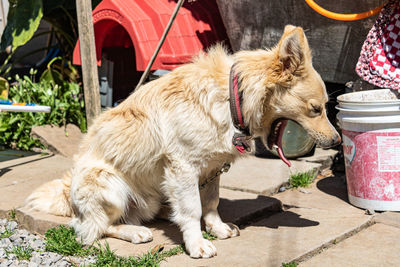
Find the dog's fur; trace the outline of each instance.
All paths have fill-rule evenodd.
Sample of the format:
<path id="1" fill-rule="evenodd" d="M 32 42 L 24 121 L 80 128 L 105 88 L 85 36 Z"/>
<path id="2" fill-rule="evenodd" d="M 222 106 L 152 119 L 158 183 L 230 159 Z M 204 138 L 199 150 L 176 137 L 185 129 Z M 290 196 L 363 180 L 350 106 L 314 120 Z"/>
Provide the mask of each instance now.
<path id="1" fill-rule="evenodd" d="M 193 257 L 211 257 L 217 254 L 212 243 L 202 237 L 200 219 L 204 219 L 206 230 L 222 239 L 239 235 L 239 230 L 235 225 L 222 223 L 217 211 L 219 199 L 219 177 L 204 189 L 199 191 L 199 184 L 217 172 L 225 162 L 232 162 L 240 155 L 232 143 L 232 137 L 235 132 L 230 113 L 228 88 L 230 67 L 234 64 L 241 80 L 241 89 L 243 93 L 243 115 L 253 137 L 262 137 L 264 142 L 270 131 L 271 125 L 278 118 L 292 119 L 300 123 L 321 146 L 328 147 L 339 143 L 341 138 L 326 118 L 325 104 L 328 100 L 323 81 L 312 66 L 310 50 L 302 28 L 288 25 L 279 44 L 271 50 L 242 51 L 230 56 L 221 45 L 210 49 L 207 54 L 201 54 L 191 63 L 178 68 L 170 73 L 141 87 L 118 106 L 101 114 L 90 128 L 82 143 L 71 174 L 43 185 L 27 198 L 27 207 L 62 216 L 73 216 L 72 225 L 85 243 L 91 243 L 104 235 L 139 243 L 153 240 L 151 231 L 139 223 L 153 219 L 163 202 L 168 202 L 171 208 L 170 219 L 180 227 L 187 251 Z"/>

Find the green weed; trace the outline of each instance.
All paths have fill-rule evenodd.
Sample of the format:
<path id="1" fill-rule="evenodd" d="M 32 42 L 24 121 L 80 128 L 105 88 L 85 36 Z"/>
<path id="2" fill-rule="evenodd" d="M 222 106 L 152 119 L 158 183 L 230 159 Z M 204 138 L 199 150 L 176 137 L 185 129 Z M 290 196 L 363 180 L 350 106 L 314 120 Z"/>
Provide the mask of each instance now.
<path id="1" fill-rule="evenodd" d="M 306 187 L 310 186 L 313 181 L 315 177 L 316 172 L 314 171 L 311 171 L 307 172 L 302 172 L 294 174 L 290 176 L 289 183 L 290 187 L 295 188 L 302 187 Z"/>
<path id="2" fill-rule="evenodd" d="M 49 229 L 45 234 L 46 240 L 46 251 L 53 252 L 66 256 L 76 255 L 79 256 L 85 256 L 89 255 L 93 253 L 93 248 L 84 248 L 84 245 L 80 242 L 77 241 L 75 232 L 73 228 L 71 227 L 68 228 L 62 225 L 58 227 Z"/>
<path id="3" fill-rule="evenodd" d="M 8 220 L 13 221 L 17 220 L 16 219 L 16 211 L 17 210 L 13 209 L 9 211 L 8 214 Z"/>
<path id="4" fill-rule="evenodd" d="M 8 228 L 7 227 L 3 233 L 0 233 L 0 239 L 7 238 L 11 236 L 14 232 L 15 231 L 12 231 Z"/>
<path id="5" fill-rule="evenodd" d="M 159 266 L 159 263 L 168 257 L 182 253 L 184 253 L 184 247 L 181 245 L 166 251 L 160 251 L 161 247 L 154 251 L 145 253 L 139 257 L 121 257 L 117 255 L 112 251 L 107 243 L 102 247 L 99 243 L 96 247 L 94 246 L 84 247 L 84 245 L 76 239 L 76 235 L 73 229 L 61 225 L 61 226 L 49 229 L 45 234 L 46 240 L 46 251 L 54 252 L 65 256 L 69 256 L 73 255 L 78 256 L 82 256 L 95 255 L 97 258 L 96 262 L 90 266 L 96 267 L 111 266 L 133 266 L 137 267 L 140 266 L 145 267 Z"/>
<path id="6" fill-rule="evenodd" d="M 163 252 L 161 252 L 161 260 L 164 260 L 165 258 L 180 254 L 185 253 L 185 249 L 184 245 L 179 245 L 167 251 Z"/>
<path id="7" fill-rule="evenodd" d="M 16 255 L 17 259 L 20 260 L 30 260 L 33 250 L 29 245 L 25 247 L 23 246 L 15 246 L 10 249 L 5 249 L 5 252 L 8 258 L 10 254 L 12 254 Z"/>
<path id="8" fill-rule="evenodd" d="M 295 262 L 292 262 L 288 263 L 282 263 L 282 267 L 296 267 L 299 265 Z"/>
<path id="9" fill-rule="evenodd" d="M 118 266 L 150 267 L 154 267 L 159 266 L 159 263 L 165 259 L 174 255 L 177 255 L 184 252 L 184 247 L 181 245 L 166 251 L 158 252 L 160 251 L 153 252 L 149 252 L 145 253 L 138 257 L 123 257 L 117 256 L 113 251 L 112 252 L 107 242 L 104 247 L 100 246 L 97 252 L 97 258 L 96 263 L 90 266 L 96 267 L 111 266 Z"/>
<path id="10" fill-rule="evenodd" d="M 217 239 L 217 237 L 209 233 L 203 231 L 202 234 L 203 234 L 203 238 L 208 240 L 212 241 Z"/>

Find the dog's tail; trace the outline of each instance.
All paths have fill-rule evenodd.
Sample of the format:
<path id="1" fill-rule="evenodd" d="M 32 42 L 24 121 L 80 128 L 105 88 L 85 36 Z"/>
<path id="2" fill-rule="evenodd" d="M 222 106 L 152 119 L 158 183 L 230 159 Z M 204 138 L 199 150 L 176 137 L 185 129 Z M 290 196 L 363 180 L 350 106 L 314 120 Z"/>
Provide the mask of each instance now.
<path id="1" fill-rule="evenodd" d="M 63 179 L 56 179 L 46 183 L 41 186 L 34 191 L 25 201 L 25 207 L 31 210 L 44 212 L 55 215 L 66 216 L 72 216 L 73 211 L 72 211 L 70 199 L 70 189 L 72 177 L 70 173 L 67 173 Z"/>

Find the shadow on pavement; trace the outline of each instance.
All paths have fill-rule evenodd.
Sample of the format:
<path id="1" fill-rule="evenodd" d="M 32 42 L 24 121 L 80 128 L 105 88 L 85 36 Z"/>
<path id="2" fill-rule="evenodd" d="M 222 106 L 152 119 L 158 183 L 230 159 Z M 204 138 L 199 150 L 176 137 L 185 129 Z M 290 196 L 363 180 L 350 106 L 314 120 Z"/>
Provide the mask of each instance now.
<path id="1" fill-rule="evenodd" d="M 5 165 L 7 166 L 0 168 L 0 177 L 4 175 L 6 173 L 12 170 L 12 168 L 20 166 L 26 164 L 41 160 L 49 158 L 54 156 L 54 154 L 50 154 L 48 155 L 44 155 L 39 158 L 35 157 L 31 158 L 24 158 L 27 160 L 13 165 L 9 165 L 6 163 L 2 164 L 4 163 L 0 160 L 0 164 L 1 162 L 3 167 Z M 41 155 L 37 153 L 35 153 L 38 155 Z"/>
<path id="2" fill-rule="evenodd" d="M 41 153 L 38 153 L 30 151 L 25 151 L 8 149 L 2 150 L 0 148 L 0 162 L 16 159 L 27 157 L 39 154 Z"/>
<path id="3" fill-rule="evenodd" d="M 8 168 L 4 168 L 0 169 L 0 177 L 7 173 L 8 172 L 12 170 L 13 169 L 6 167 Z"/>
<path id="4" fill-rule="evenodd" d="M 278 212 L 282 211 L 282 203 L 278 199 L 271 197 L 266 196 L 258 195 L 256 199 L 239 199 L 235 200 L 223 198 L 220 198 L 220 201 L 218 209 L 221 219 L 225 222 L 231 222 L 237 225 L 241 228 L 249 224 L 253 221 L 260 218 L 264 218 L 269 215 Z"/>
<path id="5" fill-rule="evenodd" d="M 258 226 L 271 228 L 276 229 L 280 227 L 308 227 L 320 225 L 318 221 L 309 220 L 304 218 L 301 218 L 300 215 L 294 212 L 290 211 L 284 211 L 280 213 L 279 213 L 268 218 L 254 223 L 250 226 Z"/>
<path id="6" fill-rule="evenodd" d="M 148 223 L 144 223 L 145 226 L 151 228 L 154 234 L 154 230 L 162 231 L 162 234 L 167 237 L 176 244 L 181 244 L 183 243 L 183 239 L 182 234 L 179 229 L 178 226 L 171 222 L 167 220 L 163 219 L 158 219 L 156 220 Z"/>
<path id="7" fill-rule="evenodd" d="M 334 196 L 348 203 L 349 203 L 348 199 L 346 183 L 346 178 L 344 173 L 338 173 L 334 175 L 336 176 L 320 179 L 317 183 L 317 188 L 323 192 L 330 195 Z"/>
<path id="8" fill-rule="evenodd" d="M 319 222 L 302 218 L 298 214 L 291 211 L 282 211 L 281 206 L 281 202 L 277 199 L 270 197 L 260 195 L 255 199 L 246 199 L 232 200 L 221 198 L 220 201 L 219 212 L 223 221 L 226 222 L 231 222 L 239 226 L 241 230 L 249 226 L 255 226 L 278 229 L 280 226 L 293 227 L 307 227 L 319 225 Z M 166 218 L 165 214 L 161 217 L 150 223 L 145 223 L 146 226 L 162 232 L 167 237 L 175 243 L 179 244 L 183 242 L 181 233 L 178 227 L 170 221 L 160 218 Z M 204 230 L 204 223 L 202 223 L 202 230 Z"/>

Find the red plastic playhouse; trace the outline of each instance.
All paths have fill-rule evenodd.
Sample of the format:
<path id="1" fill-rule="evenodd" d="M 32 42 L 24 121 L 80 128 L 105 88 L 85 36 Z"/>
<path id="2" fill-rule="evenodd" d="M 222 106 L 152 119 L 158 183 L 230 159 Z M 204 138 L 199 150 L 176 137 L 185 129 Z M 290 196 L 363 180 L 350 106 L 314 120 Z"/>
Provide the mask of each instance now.
<path id="1" fill-rule="evenodd" d="M 93 10 L 93 18 L 95 37 L 97 61 L 99 68 L 102 106 L 111 106 L 117 101 L 125 98 L 132 92 L 140 78 L 141 74 L 145 69 L 159 41 L 176 5 L 176 1 L 170 0 L 104 0 Z M 156 70 L 160 69 L 171 70 L 189 61 L 193 55 L 217 42 L 223 42 L 229 46 L 227 35 L 215 0 L 200 0 L 202 1 L 186 2 L 180 10 L 168 35 L 151 69 Z M 81 65 L 79 40 L 74 51 L 73 64 Z"/>

